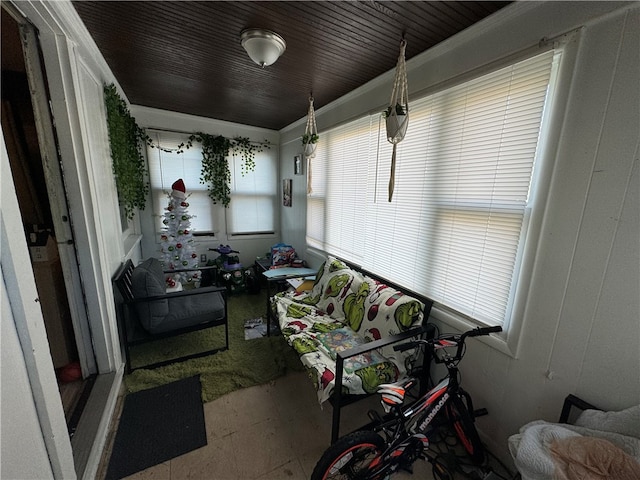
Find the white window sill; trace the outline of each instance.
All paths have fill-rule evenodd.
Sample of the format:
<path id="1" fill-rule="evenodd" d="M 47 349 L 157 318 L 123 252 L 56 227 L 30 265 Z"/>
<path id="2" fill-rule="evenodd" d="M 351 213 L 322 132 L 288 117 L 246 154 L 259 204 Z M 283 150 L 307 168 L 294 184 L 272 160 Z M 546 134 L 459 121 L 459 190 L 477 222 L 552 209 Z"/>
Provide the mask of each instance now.
<path id="1" fill-rule="evenodd" d="M 125 259 L 129 259 L 133 257 L 132 256 L 133 251 L 137 248 L 140 243 L 142 239 L 142 235 L 138 234 L 132 234 L 126 236 L 123 240 L 123 247 L 124 255 Z"/>
<path id="2" fill-rule="evenodd" d="M 513 331 L 509 330 L 487 336 L 476 337 L 476 339 L 497 350 L 513 358 L 517 357 L 517 340 Z M 435 320 L 457 331 L 462 332 L 478 327 L 479 326 L 460 315 L 456 315 L 450 311 L 440 308 L 435 303 L 430 314 L 430 318 Z M 448 333 L 446 330 L 441 328 L 441 333 Z"/>

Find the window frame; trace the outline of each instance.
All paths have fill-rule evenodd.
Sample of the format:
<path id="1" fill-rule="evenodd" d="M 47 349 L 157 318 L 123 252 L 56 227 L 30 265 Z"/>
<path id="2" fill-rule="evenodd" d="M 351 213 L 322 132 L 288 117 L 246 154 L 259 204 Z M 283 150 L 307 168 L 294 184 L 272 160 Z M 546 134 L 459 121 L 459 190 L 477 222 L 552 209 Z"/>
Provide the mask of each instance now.
<path id="1" fill-rule="evenodd" d="M 278 170 L 278 157 L 269 158 L 269 151 L 255 152 L 256 169 L 266 157 L 272 164 L 273 169 L 272 176 L 274 186 L 270 191 L 256 191 L 248 193 L 238 193 L 238 185 L 246 175 L 252 175 L 253 172 L 243 175 L 241 172 L 241 160 L 240 156 L 231 154 L 229 160 L 229 166 L 231 174 L 230 191 L 230 203 L 229 208 L 225 208 L 224 223 L 228 238 L 259 238 L 267 236 L 274 236 L 277 230 L 276 225 L 278 217 L 277 208 L 279 199 Z M 241 196 L 255 199 L 259 197 L 264 197 L 266 203 L 270 203 L 272 210 L 272 229 L 236 232 L 231 230 L 230 224 L 233 223 L 233 202 L 234 196 L 237 197 Z M 257 202 L 255 205 L 257 211 L 259 205 Z M 240 175 L 240 182 L 237 182 L 238 175 Z"/>
<path id="2" fill-rule="evenodd" d="M 209 241 L 219 238 L 231 238 L 254 239 L 275 237 L 278 230 L 278 214 L 276 206 L 278 197 L 277 173 L 279 160 L 276 152 L 256 152 L 256 158 L 258 162 L 260 156 L 265 156 L 275 169 L 274 178 L 275 185 L 271 187 L 274 206 L 273 227 L 272 231 L 251 232 L 243 233 L 230 233 L 228 229 L 230 212 L 230 207 L 226 208 L 220 204 L 214 204 L 208 196 L 207 187 L 199 181 L 195 188 L 187 185 L 187 195 L 196 189 L 200 194 L 205 193 L 212 220 L 212 228 L 205 230 L 194 230 L 193 233 L 195 241 Z M 153 231 L 156 237 L 154 241 L 158 243 L 162 228 L 157 217 L 162 217 L 163 211 L 157 211 L 156 198 L 162 194 L 158 192 L 168 193 L 167 188 L 154 186 L 151 162 L 160 162 L 151 158 L 153 154 L 158 155 L 159 150 L 156 146 L 152 147 L 148 146 L 146 150 L 150 176 L 149 180 L 150 190 L 149 197 L 151 202 Z M 157 128 L 148 128 L 147 133 L 152 137 L 153 145 L 158 145 L 158 140 L 162 135 L 178 138 L 186 142 L 191 134 L 181 131 Z M 199 164 L 198 171 L 200 171 L 201 163 L 201 147 L 197 142 L 186 152 L 198 158 Z M 240 161 L 239 155 L 230 152 L 227 158 L 230 171 L 236 163 Z M 234 195 L 232 183 L 230 195 L 232 200 Z"/>
<path id="3" fill-rule="evenodd" d="M 549 85 L 548 100 L 544 107 L 541 133 L 538 143 L 536 167 L 532 175 L 532 187 L 530 193 L 532 208 L 527 207 L 524 214 L 527 221 L 523 230 L 514 275 L 513 290 L 509 297 L 511 308 L 511 315 L 505 318 L 503 327 L 505 331 L 497 336 L 487 337 L 484 341 L 504 353 L 516 358 L 524 316 L 528 307 L 527 300 L 535 267 L 535 254 L 538 247 L 552 176 L 569 89 L 573 70 L 575 66 L 577 51 L 574 32 L 563 37 L 555 42 L 538 46 L 500 60 L 457 78 L 440 84 L 438 88 L 426 89 L 420 93 L 421 97 L 456 85 L 526 59 L 551 48 L 561 52 L 560 58 L 555 57 L 552 75 Z M 478 321 L 437 302 L 432 311 L 432 318 L 441 321 L 458 330 L 465 330 L 478 325 Z M 310 251 L 320 251 L 322 246 L 310 244 Z"/>

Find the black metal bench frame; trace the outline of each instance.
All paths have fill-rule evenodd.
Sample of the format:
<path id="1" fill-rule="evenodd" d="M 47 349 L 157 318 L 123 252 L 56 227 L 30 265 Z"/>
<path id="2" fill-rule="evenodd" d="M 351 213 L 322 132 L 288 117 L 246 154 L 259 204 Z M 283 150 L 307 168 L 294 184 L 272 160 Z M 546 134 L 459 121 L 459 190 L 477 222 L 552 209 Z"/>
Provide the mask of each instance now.
<path id="1" fill-rule="evenodd" d="M 572 409 L 576 409 L 580 411 L 580 412 L 589 409 L 596 410 L 600 410 L 599 408 L 591 404 L 572 394 L 569 394 L 564 400 L 563 405 L 559 419 L 558 423 L 573 423 L 572 418 L 570 418 L 572 413 Z"/>
<path id="2" fill-rule="evenodd" d="M 341 408 L 375 394 L 362 395 L 342 394 L 342 384 L 344 365 L 345 360 L 367 352 L 412 338 L 412 337 L 433 338 L 435 330 L 435 325 L 426 323 L 425 324 L 411 329 L 402 333 L 370 342 L 356 347 L 338 352 L 336 358 L 336 363 L 335 386 L 332 394 L 329 400 L 332 406 L 332 423 L 331 444 L 335 443 L 339 437 L 339 433 L 341 412 Z M 425 368 L 421 370 L 419 374 L 420 385 L 420 394 L 425 393 L 428 389 L 430 382 L 429 371 L 430 359 L 425 359 L 424 364 Z M 429 318 L 425 315 L 425 319 Z"/>
<path id="3" fill-rule="evenodd" d="M 132 292 L 132 275 L 134 266 L 131 260 L 127 260 L 117 271 L 112 279 L 120 339 L 125 353 L 125 370 L 127 374 L 140 368 L 151 369 L 213 354 L 220 351 L 228 350 L 229 346 L 227 291 L 226 287 L 210 287 L 196 288 L 149 297 L 135 298 Z M 224 318 L 212 320 L 188 327 L 169 331 L 158 334 L 152 334 L 146 331 L 139 322 L 135 308 L 137 303 L 194 295 L 198 295 L 212 292 L 220 292 L 223 296 L 225 312 Z M 131 347 L 187 333 L 210 328 L 216 326 L 224 326 L 225 332 L 225 344 L 215 348 L 163 361 L 131 368 Z M 171 272 L 198 270 L 202 271 L 212 267 L 200 267 L 196 269 L 175 270 Z"/>
<path id="4" fill-rule="evenodd" d="M 415 337 L 431 339 L 435 333 L 435 324 L 427 324 L 434 301 L 430 299 L 392 283 L 379 276 L 360 268 L 349 262 L 338 258 L 351 269 L 360 272 L 369 277 L 419 300 L 424 304 L 423 317 L 423 324 L 401 333 L 363 344 L 354 348 L 338 352 L 336 356 L 336 362 L 335 385 L 329 401 L 332 406 L 332 420 L 331 443 L 335 443 L 339 437 L 341 411 L 343 407 L 375 394 L 364 394 L 358 395 L 342 393 L 342 383 L 345 360 L 355 356 Z M 430 385 L 430 358 L 424 358 L 423 369 L 419 372 L 420 388 L 420 394 L 426 393 Z M 273 316 L 272 307 L 270 301 L 270 295 L 267 295 L 267 332 L 270 333 L 270 326 Z M 283 277 L 268 278 L 268 284 L 279 282 L 283 282 Z M 284 280 L 292 278 L 296 276 L 287 276 Z"/>
<path id="5" fill-rule="evenodd" d="M 374 341 L 337 353 L 336 360 L 336 381 L 333 393 L 329 400 L 332 406 L 332 423 L 331 444 L 335 443 L 339 437 L 339 432 L 341 408 L 375 394 L 363 395 L 346 395 L 342 393 L 342 384 L 344 361 L 350 358 L 373 350 L 400 342 L 416 336 L 421 338 L 432 339 L 435 333 L 435 325 L 427 323 L 434 302 L 430 299 L 391 282 L 371 272 L 364 270 L 349 262 L 341 260 L 350 268 L 401 292 L 419 300 L 424 304 L 422 325 L 401 333 Z M 430 385 L 430 370 L 431 358 L 424 358 L 423 367 L 418 376 L 420 381 L 419 390 L 420 394 L 426 393 Z"/>

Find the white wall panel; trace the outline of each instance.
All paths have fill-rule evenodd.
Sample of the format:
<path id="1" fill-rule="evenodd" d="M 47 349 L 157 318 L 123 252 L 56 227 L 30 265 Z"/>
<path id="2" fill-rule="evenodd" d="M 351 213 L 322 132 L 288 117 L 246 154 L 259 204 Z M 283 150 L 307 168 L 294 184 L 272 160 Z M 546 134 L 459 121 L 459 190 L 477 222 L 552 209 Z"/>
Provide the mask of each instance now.
<path id="1" fill-rule="evenodd" d="M 582 62 L 586 70 L 580 75 L 580 87 L 589 92 L 590 102 L 583 102 L 584 113 L 583 122 L 575 122 L 576 136 L 580 135 L 585 143 L 595 142 L 589 151 L 578 155 L 587 165 L 592 164 L 583 212 L 567 290 L 561 312 L 558 333 L 549 368 L 558 373 L 557 380 L 587 392 L 581 382 L 595 386 L 599 377 L 590 378 L 584 373 L 585 366 L 591 370 L 609 367 L 611 371 L 632 373 L 638 365 L 638 339 L 640 335 L 640 309 L 627 308 L 624 315 L 612 319 L 609 310 L 601 308 L 600 301 L 630 305 L 626 299 L 638 298 L 638 263 L 633 261 L 639 238 L 636 221 L 636 231 L 619 230 L 619 225 L 633 220 L 630 208 L 625 209 L 629 220 L 622 218 L 633 166 L 637 160 L 638 136 L 640 129 L 640 95 L 637 87 L 640 77 L 638 11 L 632 14 L 618 17 L 589 29 L 584 47 L 589 54 Z M 640 403 L 640 383 L 637 378 L 621 388 L 617 397 L 610 395 L 605 399 L 595 388 L 591 395 L 600 397 L 602 408 L 620 408 L 633 402 Z M 614 279 L 610 268 L 614 244 L 623 241 L 630 247 L 625 251 L 615 250 L 616 255 L 622 254 L 630 266 L 635 264 L 635 281 L 630 270 L 625 284 Z M 609 282 L 608 297 L 603 299 L 604 282 Z M 621 331 L 623 336 L 630 340 L 615 340 Z M 610 289 L 612 279 L 618 286 L 617 290 Z M 625 277 L 622 269 L 619 281 Z"/>
<path id="2" fill-rule="evenodd" d="M 84 152 L 87 159 L 91 194 L 95 218 L 97 218 L 96 227 L 101 256 L 109 272 L 115 272 L 123 259 L 123 250 L 121 242 L 113 242 L 114 235 L 119 235 L 122 229 L 120 222 L 117 191 L 113 173 L 106 121 L 106 110 L 105 106 L 102 81 L 91 70 L 82 57 L 78 56 L 77 69 L 79 92 L 81 103 L 80 113 L 83 124 L 83 135 L 85 142 Z"/>

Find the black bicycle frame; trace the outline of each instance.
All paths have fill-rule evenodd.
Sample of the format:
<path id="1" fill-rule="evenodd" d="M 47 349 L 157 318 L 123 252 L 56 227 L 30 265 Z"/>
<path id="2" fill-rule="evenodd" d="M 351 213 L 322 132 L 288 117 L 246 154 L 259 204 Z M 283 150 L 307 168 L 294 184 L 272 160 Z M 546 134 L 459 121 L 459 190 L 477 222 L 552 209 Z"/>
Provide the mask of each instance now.
<path id="1" fill-rule="evenodd" d="M 463 394 L 468 399 L 468 395 L 460 387 L 458 381 L 458 370 L 456 366 L 447 365 L 448 375 L 421 397 L 406 407 L 400 406 L 392 407 L 392 418 L 372 427 L 374 432 L 382 431 L 389 437 L 388 448 L 369 466 L 373 478 L 377 478 L 381 474 L 393 468 L 412 439 L 422 442 L 428 448 L 429 440 L 425 434 L 429 426 L 442 410 L 453 395 Z"/>

